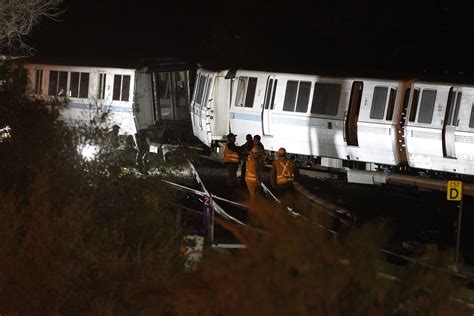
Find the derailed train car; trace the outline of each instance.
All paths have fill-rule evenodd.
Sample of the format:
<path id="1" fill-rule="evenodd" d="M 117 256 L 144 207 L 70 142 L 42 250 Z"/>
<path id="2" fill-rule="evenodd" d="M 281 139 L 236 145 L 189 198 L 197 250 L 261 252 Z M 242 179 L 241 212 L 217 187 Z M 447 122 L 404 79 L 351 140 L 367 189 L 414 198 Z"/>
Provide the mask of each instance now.
<path id="1" fill-rule="evenodd" d="M 32 96 L 42 99 L 49 99 L 54 98 L 67 99 L 66 107 L 60 112 L 63 119 L 70 125 L 75 125 L 89 121 L 102 113 L 107 113 L 104 127 L 109 128 L 117 124 L 120 128 L 120 134 L 129 135 L 135 135 L 136 127 L 133 118 L 133 98 L 135 87 L 135 68 L 123 68 L 101 67 L 79 66 L 59 65 L 36 63 L 25 63 L 21 65 L 27 70 L 30 84 L 29 91 Z"/>
<path id="2" fill-rule="evenodd" d="M 192 137 L 192 130 L 191 119 L 189 113 L 189 106 L 197 65 L 193 63 L 185 62 L 170 61 L 150 64 L 137 70 L 135 74 L 136 81 L 135 100 L 133 107 L 134 118 L 137 130 L 146 132 L 153 142 L 161 143 L 170 142 L 190 141 Z"/>
<path id="3" fill-rule="evenodd" d="M 444 173 L 446 177 L 474 175 L 474 86 L 401 80 L 354 78 L 344 78 L 244 70 L 215 72 L 200 69 L 197 74 L 197 81 L 206 83 L 196 85 L 191 107 L 194 134 L 205 144 L 211 147 L 225 141 L 229 131 L 237 135 L 237 142 L 243 144 L 247 133 L 261 135 L 266 149 L 273 151 L 285 146 L 288 152 L 305 157 L 310 162 L 317 162 L 326 167 L 346 168 L 354 181 L 374 183 L 374 174 L 351 172 L 355 169 L 392 171 Z"/>
<path id="4" fill-rule="evenodd" d="M 132 65 L 128 67 L 82 66 L 72 66 L 68 64 L 50 64 L 27 61 L 20 64 L 27 70 L 29 78 L 29 93 L 34 97 L 46 100 L 56 98 L 67 100 L 65 108 L 60 111 L 62 119 L 73 126 L 79 124 L 86 123 L 98 116 L 106 117 L 103 123 L 103 128 L 111 128 L 114 124 L 120 127 L 119 134 L 136 136 L 141 131 L 146 132 L 148 141 L 164 143 L 192 137 L 191 124 L 188 107 L 197 64 L 175 61 L 161 61 L 145 62 L 146 66 Z"/>

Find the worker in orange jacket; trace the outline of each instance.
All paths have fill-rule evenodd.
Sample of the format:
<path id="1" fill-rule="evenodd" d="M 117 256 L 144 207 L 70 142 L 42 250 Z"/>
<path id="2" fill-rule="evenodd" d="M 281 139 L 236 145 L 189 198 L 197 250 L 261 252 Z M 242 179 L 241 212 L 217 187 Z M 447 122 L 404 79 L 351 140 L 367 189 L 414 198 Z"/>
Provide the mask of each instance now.
<path id="1" fill-rule="evenodd" d="M 237 182 L 237 172 L 240 162 L 239 154 L 240 150 L 235 143 L 236 135 L 230 132 L 227 136 L 228 141 L 224 148 L 224 163 L 226 166 L 228 173 L 228 179 L 227 183 L 230 187 L 234 187 Z"/>
<path id="2" fill-rule="evenodd" d="M 256 191 L 257 187 L 261 184 L 261 169 L 260 164 L 258 159 L 260 154 L 260 150 L 257 146 L 253 146 L 253 147 L 249 154 L 249 157 L 247 158 L 246 167 L 245 179 L 250 196 L 252 200 L 256 198 Z"/>

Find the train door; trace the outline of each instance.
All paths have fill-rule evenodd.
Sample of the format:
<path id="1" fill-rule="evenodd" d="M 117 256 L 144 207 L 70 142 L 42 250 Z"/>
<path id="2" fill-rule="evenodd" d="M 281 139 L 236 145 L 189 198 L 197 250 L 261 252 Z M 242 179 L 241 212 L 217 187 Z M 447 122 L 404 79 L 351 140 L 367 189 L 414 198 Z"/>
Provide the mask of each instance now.
<path id="1" fill-rule="evenodd" d="M 443 123 L 442 137 L 443 155 L 447 158 L 456 158 L 455 145 L 455 139 L 454 141 L 456 127 L 459 125 L 458 117 L 461 98 L 462 95 L 461 88 L 450 87 L 445 115 Z"/>
<path id="2" fill-rule="evenodd" d="M 352 85 L 351 93 L 350 97 L 348 110 L 345 114 L 345 132 L 347 145 L 358 146 L 357 125 L 360 110 L 362 94 L 363 90 L 363 81 L 354 81 Z"/>
<path id="3" fill-rule="evenodd" d="M 212 86 L 213 81 L 211 76 L 210 75 L 206 77 L 206 80 L 202 97 L 201 110 L 201 121 L 200 125 L 202 130 L 205 131 L 207 137 L 211 133 L 209 116 L 210 116 L 209 110 L 211 109 L 209 106 L 209 102 L 211 101 L 209 98 Z"/>
<path id="4" fill-rule="evenodd" d="M 262 127 L 263 135 L 267 136 L 271 136 L 271 113 L 274 108 L 274 103 L 277 84 L 278 81 L 275 76 L 269 76 L 267 80 L 266 90 L 265 94 L 264 103 L 262 109 Z"/>
<path id="5" fill-rule="evenodd" d="M 189 103 L 189 71 L 169 71 L 165 72 L 154 72 L 152 77 L 154 90 L 154 115 L 155 121 L 172 121 L 188 119 L 188 111 L 187 107 Z"/>

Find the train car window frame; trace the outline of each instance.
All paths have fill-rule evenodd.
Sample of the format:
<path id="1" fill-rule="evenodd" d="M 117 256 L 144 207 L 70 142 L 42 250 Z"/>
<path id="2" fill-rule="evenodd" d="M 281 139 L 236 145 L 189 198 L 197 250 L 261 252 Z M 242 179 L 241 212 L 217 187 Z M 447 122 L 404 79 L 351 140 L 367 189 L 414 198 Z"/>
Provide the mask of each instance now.
<path id="1" fill-rule="evenodd" d="M 198 74 L 196 78 L 193 94 L 192 98 L 193 102 L 193 104 L 195 104 L 197 100 L 197 96 L 199 84 L 200 82 L 201 74 Z"/>
<path id="2" fill-rule="evenodd" d="M 386 116 L 386 120 L 388 121 L 392 121 L 395 104 L 396 96 L 397 92 L 397 88 L 391 87 L 390 90 L 390 92 L 388 104 Z"/>
<path id="3" fill-rule="evenodd" d="M 254 102 L 256 93 L 257 82 L 258 78 L 256 77 L 242 76 L 238 78 L 237 91 L 235 102 L 235 107 L 242 107 L 251 108 L 254 106 Z"/>
<path id="4" fill-rule="evenodd" d="M 469 123 L 469 128 L 474 128 L 474 103 L 472 103 L 471 112 Z"/>
<path id="5" fill-rule="evenodd" d="M 409 122 L 415 122 L 418 106 L 420 95 L 420 90 L 419 88 L 415 88 L 413 91 L 413 95 L 412 100 L 410 107 Z"/>
<path id="6" fill-rule="evenodd" d="M 244 105 L 245 98 L 246 80 L 249 77 L 243 76 L 242 76 L 238 78 L 236 95 L 235 104 L 236 107 L 243 107 Z"/>
<path id="7" fill-rule="evenodd" d="M 299 86 L 299 81 L 293 80 L 288 80 L 286 86 L 285 94 L 284 98 L 283 107 L 283 111 L 294 112 L 295 110 L 295 105 L 297 98 Z"/>
<path id="8" fill-rule="evenodd" d="M 114 75 L 113 92 L 113 96 L 112 100 L 117 101 L 129 101 L 131 76 L 130 75 L 116 74 Z"/>
<path id="9" fill-rule="evenodd" d="M 70 72 L 69 95 L 70 97 L 75 98 L 88 98 L 89 78 L 89 73 L 79 72 Z"/>
<path id="10" fill-rule="evenodd" d="M 101 100 L 105 99 L 106 81 L 106 73 L 104 72 L 99 72 L 99 78 L 98 95 L 98 99 Z"/>
<path id="11" fill-rule="evenodd" d="M 447 110 L 449 110 L 449 112 L 447 116 L 447 125 L 455 126 L 459 126 L 459 120 L 458 118 L 459 114 L 460 104 L 462 96 L 462 92 L 455 88 L 451 87 L 449 91 L 447 105 Z M 454 105 L 454 99 L 456 103 Z"/>
<path id="12" fill-rule="evenodd" d="M 313 98 L 311 108 L 311 114 L 316 114 L 336 116 L 338 111 L 338 106 L 339 104 L 342 85 L 339 83 L 335 83 L 315 82 L 313 94 Z"/>
<path id="13" fill-rule="evenodd" d="M 385 112 L 386 108 L 388 92 L 388 86 L 375 86 L 373 92 L 371 109 L 370 110 L 370 116 L 369 114 L 370 119 L 375 119 L 382 120 L 384 117 Z"/>
<path id="14" fill-rule="evenodd" d="M 196 102 L 201 108 L 202 103 L 202 99 L 206 82 L 207 80 L 207 76 L 202 76 L 200 80 L 198 89 Z"/>
<path id="15" fill-rule="evenodd" d="M 435 89 L 423 89 L 420 104 L 417 123 L 418 122 L 419 123 L 431 124 L 432 122 L 435 104 L 436 102 L 437 90 Z"/>
<path id="16" fill-rule="evenodd" d="M 312 84 L 310 81 L 300 81 L 298 87 L 298 92 L 295 109 L 295 112 L 302 113 L 306 113 L 308 109 L 309 100 L 311 92 L 311 88 Z"/>
<path id="17" fill-rule="evenodd" d="M 42 90 L 43 74 L 43 69 L 41 68 L 36 68 L 35 71 L 35 80 L 34 93 L 37 94 L 42 94 Z"/>
<path id="18" fill-rule="evenodd" d="M 275 102 L 275 98 L 277 90 L 278 79 L 276 78 L 274 78 L 273 83 L 273 90 L 272 88 L 273 93 L 271 98 L 270 109 L 273 110 L 274 108 Z"/>
<path id="19" fill-rule="evenodd" d="M 248 108 L 252 108 L 254 106 L 254 102 L 256 93 L 256 90 L 258 78 L 254 77 L 248 77 L 246 85 L 246 91 L 245 96 L 244 107 Z"/>
<path id="20" fill-rule="evenodd" d="M 178 72 L 174 72 L 176 88 L 176 105 L 178 108 L 182 108 L 188 106 L 190 101 L 189 96 L 189 76 L 188 71 L 176 71 Z M 181 101 L 184 99 L 184 102 Z"/>
<path id="21" fill-rule="evenodd" d="M 65 97 L 66 95 L 69 73 L 65 71 L 58 71 L 52 70 L 51 69 L 49 78 L 48 95 L 51 96 L 58 96 Z"/>

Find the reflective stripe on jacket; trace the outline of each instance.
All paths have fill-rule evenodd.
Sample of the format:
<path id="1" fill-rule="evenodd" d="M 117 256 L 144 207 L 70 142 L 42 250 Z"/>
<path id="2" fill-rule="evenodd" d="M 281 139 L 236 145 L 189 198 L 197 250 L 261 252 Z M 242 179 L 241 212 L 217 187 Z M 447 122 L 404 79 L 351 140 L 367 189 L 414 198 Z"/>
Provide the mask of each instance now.
<path id="1" fill-rule="evenodd" d="M 238 153 L 228 148 L 228 144 L 226 144 L 224 148 L 224 162 L 237 163 L 239 163 L 239 157 Z"/>
<path id="2" fill-rule="evenodd" d="M 249 158 L 246 163 L 246 169 L 245 176 L 245 180 L 251 182 L 256 182 L 260 179 L 259 172 L 258 164 L 257 160 L 253 158 Z"/>
<path id="3" fill-rule="evenodd" d="M 281 185 L 293 182 L 294 180 L 294 171 L 293 162 L 289 160 L 284 161 L 280 160 L 278 160 L 276 165 L 277 171 L 277 179 L 276 181 L 278 185 Z"/>

